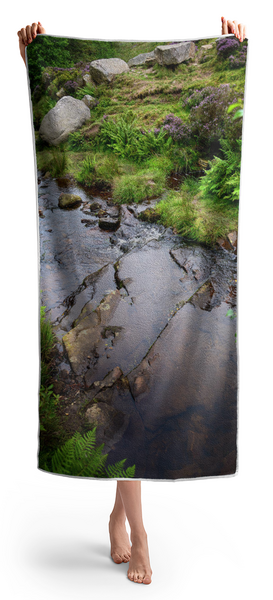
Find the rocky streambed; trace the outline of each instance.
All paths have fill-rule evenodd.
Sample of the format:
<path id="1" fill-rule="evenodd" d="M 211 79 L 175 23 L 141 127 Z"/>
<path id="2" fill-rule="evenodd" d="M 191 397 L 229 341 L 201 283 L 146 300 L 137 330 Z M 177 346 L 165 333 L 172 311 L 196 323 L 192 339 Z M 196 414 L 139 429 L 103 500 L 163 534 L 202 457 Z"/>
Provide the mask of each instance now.
<path id="1" fill-rule="evenodd" d="M 55 393 L 60 393 L 66 421 L 73 434 L 77 428 L 97 426 L 97 443 L 104 443 L 111 463 L 127 457 L 125 467 L 136 464 L 135 478 L 171 479 L 231 474 L 236 470 L 237 385 L 236 319 L 226 315 L 229 308 L 235 309 L 237 273 L 236 246 L 229 242 L 210 247 L 187 240 L 160 224 L 147 222 L 141 218 L 146 209 L 155 205 L 160 198 L 137 204 L 115 206 L 109 193 L 91 193 L 76 185 L 72 178 L 46 179 L 38 172 L 41 303 L 45 305 L 58 340 L 55 358 L 56 380 Z M 71 208 L 59 208 L 60 195 L 69 193 L 79 195 L 80 201 Z"/>

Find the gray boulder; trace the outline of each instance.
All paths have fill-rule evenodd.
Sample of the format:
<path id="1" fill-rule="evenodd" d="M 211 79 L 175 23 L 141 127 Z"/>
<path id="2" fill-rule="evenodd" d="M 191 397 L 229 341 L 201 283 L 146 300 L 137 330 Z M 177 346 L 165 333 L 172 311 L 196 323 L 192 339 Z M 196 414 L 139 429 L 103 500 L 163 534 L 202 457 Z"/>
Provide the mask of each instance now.
<path id="1" fill-rule="evenodd" d="M 110 58 L 106 59 L 99 59 L 95 60 L 90 63 L 90 72 L 91 76 L 94 80 L 98 84 L 106 82 L 111 82 L 118 74 L 129 71 L 129 67 L 127 63 L 123 60 L 119 58 Z"/>
<path id="2" fill-rule="evenodd" d="M 142 65 L 144 64 L 153 66 L 157 61 L 156 58 L 154 51 L 153 51 L 146 53 L 142 53 L 134 57 L 128 61 L 128 66 L 131 67 Z"/>
<path id="3" fill-rule="evenodd" d="M 63 96 L 57 103 L 45 116 L 42 121 L 39 131 L 40 137 L 51 145 L 57 146 L 68 138 L 69 134 L 79 129 L 90 117 L 90 110 L 83 101 L 74 98 L 70 96 Z"/>
<path id="4" fill-rule="evenodd" d="M 92 86 L 96 85 L 94 81 L 92 79 L 90 74 L 88 73 L 87 73 L 83 75 L 83 79 L 84 85 L 91 85 L 89 86 L 94 85 Z"/>
<path id="5" fill-rule="evenodd" d="M 195 53 L 195 44 L 191 41 L 186 42 L 180 42 L 176 44 L 169 44 L 161 46 L 157 46 L 154 51 L 157 61 L 161 65 L 174 65 L 182 63 L 184 61 L 194 57 Z"/>
<path id="6" fill-rule="evenodd" d="M 90 109 L 94 107 L 99 104 L 99 101 L 95 98 L 92 96 L 87 94 L 82 98 L 82 102 L 84 102 Z"/>

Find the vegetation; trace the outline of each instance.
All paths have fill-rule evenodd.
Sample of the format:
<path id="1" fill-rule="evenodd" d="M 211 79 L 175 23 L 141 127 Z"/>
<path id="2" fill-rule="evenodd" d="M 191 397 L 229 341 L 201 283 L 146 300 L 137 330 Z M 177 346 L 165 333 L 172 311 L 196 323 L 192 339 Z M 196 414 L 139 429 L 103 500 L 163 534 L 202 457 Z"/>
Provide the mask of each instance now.
<path id="1" fill-rule="evenodd" d="M 32 87 L 33 111 L 37 141 L 37 167 L 43 171 L 49 171 L 53 178 L 70 172 L 80 184 L 110 189 L 115 203 L 139 202 L 165 193 L 155 208 L 159 220 L 166 226 L 172 226 L 182 235 L 210 244 L 238 227 L 238 211 L 243 107 L 247 40 L 242 43 L 230 38 L 211 40 L 213 47 L 204 52 L 200 47 L 209 40 L 199 40 L 194 44 L 199 57 L 172 67 L 165 67 L 155 64 L 152 69 L 142 65 L 117 76 L 111 84 L 86 82 L 83 78 L 89 71 L 89 62 L 97 58 L 119 57 L 126 61 L 140 53 L 152 51 L 158 44 L 154 42 L 109 42 L 52 38 L 38 38 L 27 48 Z M 39 139 L 38 130 L 43 117 L 58 101 L 57 93 L 63 87 L 67 95 L 81 99 L 88 93 L 99 101 L 91 110 L 90 118 L 80 130 L 70 134 L 68 140 L 55 150 Z M 167 178 L 171 175 L 181 177 L 182 183 L 179 189 L 170 189 Z M 235 119 L 233 108 L 240 106 Z"/>
<path id="2" fill-rule="evenodd" d="M 54 393 L 52 379 L 53 351 L 56 341 L 50 320 L 46 319 L 45 306 L 40 306 L 40 332 L 41 366 L 40 398 L 39 407 L 40 433 L 39 466 L 43 470 L 61 474 L 74 475 L 89 477 L 134 477 L 136 465 L 123 469 L 126 458 L 112 465 L 105 465 L 109 454 L 103 454 L 104 444 L 95 447 L 96 433 L 96 426 L 82 435 L 78 430 L 71 438 L 67 439 L 68 435 L 62 425 L 62 414 L 63 410 L 60 404 L 60 396 Z"/>
<path id="3" fill-rule="evenodd" d="M 114 465 L 106 466 L 108 454 L 101 454 L 105 444 L 95 447 L 96 435 L 96 427 L 95 427 L 82 436 L 78 431 L 61 447 L 57 449 L 52 458 L 51 468 L 54 473 L 88 477 L 108 477 L 112 478 L 117 477 L 134 477 L 135 471 L 135 465 L 128 467 L 125 472 L 123 468 L 126 459 L 121 460 Z"/>

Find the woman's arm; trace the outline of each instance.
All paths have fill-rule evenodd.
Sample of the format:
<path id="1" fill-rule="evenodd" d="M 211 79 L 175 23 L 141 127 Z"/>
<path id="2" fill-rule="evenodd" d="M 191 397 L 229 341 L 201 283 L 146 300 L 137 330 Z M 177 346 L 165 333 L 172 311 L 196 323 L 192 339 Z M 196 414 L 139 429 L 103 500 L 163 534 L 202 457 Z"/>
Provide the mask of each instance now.
<path id="1" fill-rule="evenodd" d="M 246 35 L 245 28 L 246 30 L 245 25 L 241 24 L 238 25 L 238 23 L 235 19 L 234 21 L 227 20 L 223 17 L 221 17 L 222 25 L 222 35 L 227 34 L 234 33 L 238 40 L 242 42 L 245 39 Z"/>
<path id="2" fill-rule="evenodd" d="M 19 50 L 25 64 L 26 66 L 25 53 L 25 47 L 35 39 L 37 34 L 43 34 L 47 32 L 45 30 L 39 21 L 38 23 L 34 23 L 30 26 L 31 25 L 28 25 L 17 32 L 17 34 L 19 38 Z"/>

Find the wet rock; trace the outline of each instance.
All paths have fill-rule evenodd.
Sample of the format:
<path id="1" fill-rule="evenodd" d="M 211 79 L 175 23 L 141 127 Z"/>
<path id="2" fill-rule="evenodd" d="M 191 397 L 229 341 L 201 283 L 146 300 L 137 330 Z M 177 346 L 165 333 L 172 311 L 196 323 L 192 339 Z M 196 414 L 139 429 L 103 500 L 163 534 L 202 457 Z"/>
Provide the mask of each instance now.
<path id="1" fill-rule="evenodd" d="M 81 219 L 81 223 L 85 224 L 85 227 L 89 227 L 95 224 L 93 223 L 96 222 L 96 219 Z"/>
<path id="2" fill-rule="evenodd" d="M 183 269 L 188 275 L 192 275 L 197 282 L 209 276 L 210 270 L 210 265 L 211 259 L 210 254 L 202 250 L 201 248 L 193 246 L 190 248 L 181 247 L 170 251 L 171 255 L 174 259 Z"/>
<path id="3" fill-rule="evenodd" d="M 233 248 L 233 246 L 231 242 L 228 237 L 224 238 L 217 238 L 216 242 L 216 246 L 217 245 L 227 250 L 232 250 Z"/>
<path id="4" fill-rule="evenodd" d="M 115 382 L 123 375 L 122 370 L 118 366 L 108 373 L 102 381 L 95 381 L 92 386 L 92 388 L 88 393 L 88 398 L 92 399 L 99 394 L 100 391 L 106 388 L 112 387 Z"/>
<path id="5" fill-rule="evenodd" d="M 90 206 L 90 211 L 97 211 L 101 209 L 101 204 L 98 202 L 93 202 Z"/>
<path id="6" fill-rule="evenodd" d="M 139 213 L 138 218 L 141 220 L 149 222 L 156 223 L 160 220 L 160 214 L 159 216 L 155 209 L 156 208 L 146 208 L 145 210 Z"/>
<path id="7" fill-rule="evenodd" d="M 120 300 L 120 295 L 119 290 L 115 290 L 106 296 L 101 302 L 98 307 L 85 317 L 80 319 L 76 326 L 63 336 L 62 340 L 72 368 L 76 375 L 84 374 L 86 370 L 95 364 L 99 356 L 98 349 L 99 346 L 104 346 L 101 333 L 117 306 Z"/>
<path id="8" fill-rule="evenodd" d="M 228 239 L 234 249 L 237 250 L 237 231 L 232 231 L 234 232 L 230 232 L 227 237 L 228 237 Z"/>
<path id="9" fill-rule="evenodd" d="M 103 406 L 106 405 L 124 415 L 124 422 L 122 427 L 118 431 L 118 436 L 108 436 L 107 440 L 102 432 L 101 442 L 106 443 L 111 452 L 108 457 L 109 463 L 113 464 L 117 461 L 127 458 L 126 466 L 136 464 L 137 468 L 136 473 L 136 477 L 144 476 L 146 465 L 145 442 L 145 431 L 144 426 L 136 408 L 135 403 L 131 394 L 128 380 L 123 374 L 119 367 L 117 367 L 110 371 L 102 381 L 96 381 L 89 390 L 85 392 L 85 403 L 88 402 L 87 410 L 95 406 L 102 408 L 104 420 L 109 415 L 115 415 L 115 413 L 107 413 Z M 95 408 L 87 414 L 93 418 L 97 416 Z"/>
<path id="10" fill-rule="evenodd" d="M 58 204 L 60 208 L 68 208 L 73 207 L 82 203 L 82 201 L 81 197 L 75 194 L 63 193 L 61 193 L 58 200 Z"/>
<path id="11" fill-rule="evenodd" d="M 190 301 L 194 306 L 198 306 L 203 310 L 212 310 L 213 306 L 212 301 L 213 296 L 215 291 L 211 281 L 208 281 L 194 294 Z"/>
<path id="12" fill-rule="evenodd" d="M 96 426 L 96 445 L 105 444 L 104 452 L 108 452 L 113 446 L 113 445 L 119 441 L 128 425 L 129 420 L 129 416 L 103 402 L 101 402 L 91 406 L 91 407 L 87 409 L 85 415 L 86 419 L 90 425 L 92 427 Z"/>
<path id="13" fill-rule="evenodd" d="M 58 367 L 59 373 L 62 374 L 67 374 L 67 375 L 71 372 L 71 368 L 69 364 L 64 362 L 62 362 Z"/>
<path id="14" fill-rule="evenodd" d="M 187 303 L 173 316 L 163 331 L 139 365 L 128 374 L 129 383 L 139 411 L 146 427 L 154 431 L 164 424 L 166 419 L 178 415 L 192 406 L 199 407 L 199 411 L 206 410 L 210 411 L 210 419 L 214 418 L 219 410 L 218 403 L 224 406 L 229 402 L 236 407 L 236 379 L 234 363 L 236 357 L 235 326 L 234 322 L 226 317 L 227 307 L 224 302 L 212 311 L 206 311 Z"/>
<path id="15" fill-rule="evenodd" d="M 85 103 L 78 99 L 68 96 L 63 96 L 57 103 L 45 116 L 42 121 L 39 131 L 40 137 L 50 145 L 58 146 L 61 142 L 66 140 L 70 133 L 74 132 L 81 128 L 84 123 L 90 118 L 90 110 Z"/>
<path id="16" fill-rule="evenodd" d="M 116 231 L 119 227 L 120 226 L 120 222 L 119 219 L 112 218 L 111 216 L 106 215 L 106 216 L 99 219 L 99 227 L 104 230 L 112 231 Z"/>

